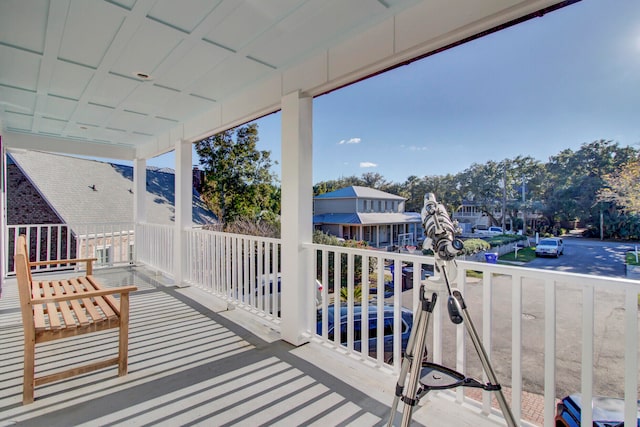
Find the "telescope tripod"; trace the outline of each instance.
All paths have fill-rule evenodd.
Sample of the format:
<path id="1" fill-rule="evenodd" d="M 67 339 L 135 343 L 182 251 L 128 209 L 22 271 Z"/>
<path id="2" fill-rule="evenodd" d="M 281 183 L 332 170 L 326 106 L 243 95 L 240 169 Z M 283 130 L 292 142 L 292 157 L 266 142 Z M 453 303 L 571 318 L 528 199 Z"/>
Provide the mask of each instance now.
<path id="1" fill-rule="evenodd" d="M 509 427 L 516 427 L 517 425 L 505 398 L 481 341 L 469 315 L 461 292 L 457 289 L 451 290 L 446 275 L 446 271 L 442 269 L 449 294 L 447 305 L 451 321 L 456 324 L 464 323 L 489 381 L 486 385 L 472 378 L 467 378 L 462 374 L 443 366 L 422 361 L 425 355 L 425 343 L 430 317 L 437 301 L 437 293 L 433 292 L 431 300 L 426 297 L 424 283 L 420 288 L 420 295 L 421 307 L 418 311 L 414 320 L 414 327 L 411 333 L 403 360 L 392 407 L 388 427 L 392 427 L 400 399 L 404 402 L 401 427 L 409 427 L 415 407 L 423 396 L 432 390 L 450 389 L 462 386 L 480 388 L 484 390 L 496 392 L 496 397 L 503 415 Z"/>

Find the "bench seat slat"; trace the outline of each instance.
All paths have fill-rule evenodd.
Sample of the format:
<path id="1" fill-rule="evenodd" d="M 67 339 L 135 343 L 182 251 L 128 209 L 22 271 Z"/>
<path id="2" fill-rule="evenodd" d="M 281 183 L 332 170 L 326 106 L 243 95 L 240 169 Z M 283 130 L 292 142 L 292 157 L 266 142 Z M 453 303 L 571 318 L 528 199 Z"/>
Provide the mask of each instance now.
<path id="1" fill-rule="evenodd" d="M 51 329 L 59 329 L 62 327 L 58 313 L 58 309 L 56 303 L 47 303 L 45 307 L 45 313 L 46 317 L 45 322 L 48 318 L 48 324 Z M 50 297 L 54 296 L 53 290 L 50 282 L 41 282 L 41 286 L 43 291 L 43 297 Z"/>
<path id="2" fill-rule="evenodd" d="M 107 303 L 106 296 L 104 296 L 94 298 L 94 306 L 99 307 L 103 314 L 107 318 L 117 318 L 117 314 L 113 310 L 111 304 Z M 92 280 L 87 277 L 83 277 L 80 281 L 87 283 L 87 287 L 96 290 L 102 290 L 101 286 L 96 282 Z"/>
<path id="3" fill-rule="evenodd" d="M 70 300 L 69 302 L 71 309 L 75 316 L 77 323 L 81 326 L 85 326 L 91 324 L 87 318 L 81 305 L 78 300 Z M 69 280 L 67 280 L 62 282 L 65 288 L 69 294 L 77 294 L 76 289 L 72 285 Z"/>
<path id="4" fill-rule="evenodd" d="M 69 301 L 63 301 L 59 303 L 59 309 L 63 319 L 67 328 L 73 328 L 77 327 L 77 321 L 73 315 L 69 305 Z M 56 294 L 69 294 L 69 289 L 65 285 L 66 281 L 56 281 L 58 282 L 53 282 L 57 290 Z"/>
<path id="5" fill-rule="evenodd" d="M 103 298 L 114 312 L 116 316 L 120 316 L 120 304 L 113 295 L 104 295 Z M 93 276 L 89 275 L 84 278 L 91 283 L 95 289 L 102 289 L 99 283 L 95 280 Z"/>

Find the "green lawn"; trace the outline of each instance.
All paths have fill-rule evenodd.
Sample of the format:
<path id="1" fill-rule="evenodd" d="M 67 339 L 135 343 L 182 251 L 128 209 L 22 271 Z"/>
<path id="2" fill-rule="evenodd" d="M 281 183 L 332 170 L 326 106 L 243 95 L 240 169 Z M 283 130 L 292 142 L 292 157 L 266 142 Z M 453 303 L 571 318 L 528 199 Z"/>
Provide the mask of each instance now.
<path id="1" fill-rule="evenodd" d="M 626 263 L 629 265 L 640 265 L 640 262 L 637 262 L 636 259 L 635 252 L 627 252 L 626 255 Z"/>
<path id="2" fill-rule="evenodd" d="M 515 256 L 514 251 L 512 251 L 499 257 L 499 260 L 505 261 L 509 261 L 528 262 L 535 259 L 535 253 L 533 247 L 528 247 L 526 248 L 518 249 L 517 258 Z"/>

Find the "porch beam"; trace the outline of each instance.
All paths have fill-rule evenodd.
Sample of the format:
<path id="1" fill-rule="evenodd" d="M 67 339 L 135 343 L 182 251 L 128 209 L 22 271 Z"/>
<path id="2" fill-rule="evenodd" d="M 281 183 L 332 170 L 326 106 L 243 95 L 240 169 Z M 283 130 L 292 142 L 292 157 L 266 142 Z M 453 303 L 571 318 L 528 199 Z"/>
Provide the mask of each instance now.
<path id="1" fill-rule="evenodd" d="M 52 152 L 57 153 L 75 155 L 81 155 L 93 157 L 99 157 L 122 160 L 133 160 L 135 157 L 135 151 L 133 147 L 109 143 L 95 142 L 83 140 L 74 140 L 31 134 L 26 134 L 11 132 L 3 132 L 3 142 L 6 148 Z"/>
<path id="2" fill-rule="evenodd" d="M 281 295 L 282 307 L 281 314 L 282 320 L 281 329 L 282 339 L 294 345 L 301 345 L 309 340 L 310 321 L 313 308 L 311 289 L 313 285 L 312 260 L 312 252 L 303 248 L 303 243 L 312 243 L 313 188 L 312 181 L 312 105 L 313 99 L 297 91 L 282 97 L 282 178 L 281 221 L 283 225 L 281 233 L 282 249 L 282 278 Z"/>

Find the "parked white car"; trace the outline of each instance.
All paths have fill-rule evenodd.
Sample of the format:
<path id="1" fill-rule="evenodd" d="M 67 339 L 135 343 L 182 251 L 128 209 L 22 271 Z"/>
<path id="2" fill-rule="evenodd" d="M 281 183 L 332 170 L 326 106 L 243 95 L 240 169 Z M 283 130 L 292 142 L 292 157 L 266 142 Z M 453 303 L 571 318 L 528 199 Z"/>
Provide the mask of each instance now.
<path id="1" fill-rule="evenodd" d="M 535 256 L 549 256 L 558 257 L 563 254 L 564 250 L 563 240 L 560 238 L 542 238 L 536 246 L 535 251 Z"/>

